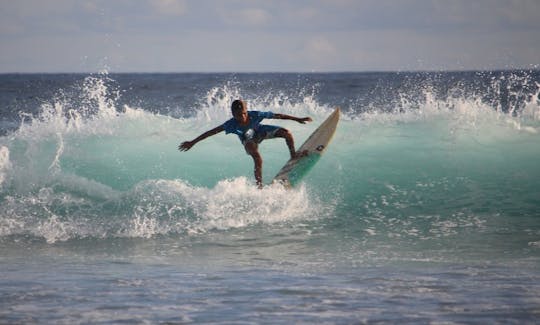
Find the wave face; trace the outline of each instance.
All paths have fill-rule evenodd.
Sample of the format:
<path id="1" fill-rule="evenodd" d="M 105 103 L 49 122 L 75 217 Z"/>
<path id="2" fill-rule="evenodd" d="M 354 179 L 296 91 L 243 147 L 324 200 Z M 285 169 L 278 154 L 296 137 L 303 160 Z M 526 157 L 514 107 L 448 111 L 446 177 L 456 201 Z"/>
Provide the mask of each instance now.
<path id="1" fill-rule="evenodd" d="M 406 246 L 411 249 L 453 243 L 441 259 L 481 240 L 473 256 L 492 253 L 488 248 L 504 237 L 524 245 L 528 252 L 538 249 L 540 232 L 540 132 L 539 77 L 537 72 L 492 72 L 488 73 L 405 74 L 239 75 L 136 75 L 50 76 L 56 83 L 41 82 L 37 90 L 44 98 L 35 102 L 23 102 L 15 115 L 13 107 L 3 107 L 3 135 L 0 139 L 0 236 L 4 242 L 26 237 L 51 243 L 94 238 L 149 238 L 159 236 L 195 236 L 211 232 L 282 226 L 302 227 L 310 232 L 323 230 L 340 240 L 350 239 L 364 244 L 363 251 L 383 245 L 391 252 Z M 185 154 L 177 150 L 178 144 L 222 123 L 230 117 L 229 104 L 238 97 L 247 98 L 250 108 L 313 117 L 314 123 L 302 125 L 289 121 L 270 121 L 291 129 L 298 147 L 337 104 L 343 108 L 344 115 L 332 143 L 327 152 L 298 188 L 288 191 L 276 185 L 258 191 L 253 181 L 252 162 L 235 136 L 217 135 L 202 142 Z M 282 140 L 267 140 L 260 147 L 264 160 L 263 178 L 268 183 L 289 157 Z"/>

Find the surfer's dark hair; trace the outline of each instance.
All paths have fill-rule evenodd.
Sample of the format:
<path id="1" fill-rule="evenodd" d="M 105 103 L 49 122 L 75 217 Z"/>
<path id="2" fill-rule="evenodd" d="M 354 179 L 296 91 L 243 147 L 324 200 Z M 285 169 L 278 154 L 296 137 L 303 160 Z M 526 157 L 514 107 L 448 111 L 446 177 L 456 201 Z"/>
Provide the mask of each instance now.
<path id="1" fill-rule="evenodd" d="M 239 99 L 235 100 L 234 100 L 231 105 L 231 111 L 234 112 L 238 111 L 242 111 L 246 106 L 245 102 Z"/>

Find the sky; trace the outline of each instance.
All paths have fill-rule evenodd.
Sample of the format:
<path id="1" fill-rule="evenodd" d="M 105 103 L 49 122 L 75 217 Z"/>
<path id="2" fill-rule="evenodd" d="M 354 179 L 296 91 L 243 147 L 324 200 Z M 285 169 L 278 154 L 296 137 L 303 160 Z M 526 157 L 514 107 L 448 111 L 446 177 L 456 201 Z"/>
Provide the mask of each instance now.
<path id="1" fill-rule="evenodd" d="M 457 70 L 538 69 L 540 64 L 540 0 L 259 0 L 0 0 L 0 73 L 55 72 L 293 72 Z"/>

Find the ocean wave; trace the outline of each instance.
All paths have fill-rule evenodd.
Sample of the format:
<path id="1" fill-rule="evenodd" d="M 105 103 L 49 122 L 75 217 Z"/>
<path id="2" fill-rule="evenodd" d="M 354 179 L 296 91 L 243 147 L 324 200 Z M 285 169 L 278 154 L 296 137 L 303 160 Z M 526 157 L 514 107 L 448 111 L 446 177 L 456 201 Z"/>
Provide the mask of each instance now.
<path id="1" fill-rule="evenodd" d="M 405 93 L 396 109 L 352 107 L 345 111 L 336 135 L 328 151 L 299 188 L 289 191 L 274 185 L 258 191 L 252 179 L 252 163 L 235 137 L 219 135 L 200 143 L 187 154 L 176 151 L 178 144 L 222 123 L 230 116 L 229 106 L 232 99 L 242 97 L 246 91 L 233 84 L 211 88 L 193 116 L 178 118 L 129 106 L 117 107 L 118 89 L 109 88 L 106 77 L 90 76 L 83 82 L 76 101 L 62 96 L 44 104 L 37 115 L 26 114 L 19 128 L 0 138 L 0 236 L 28 235 L 42 238 L 51 243 L 79 238 L 148 237 L 173 234 L 188 235 L 205 233 L 209 231 L 325 219 L 345 232 L 354 230 L 368 237 L 387 236 L 427 239 L 459 235 L 471 227 L 481 229 L 492 215 L 537 216 L 540 178 L 536 164 L 540 157 L 538 88 L 534 90 L 512 110 L 492 105 L 480 96 L 440 96 L 435 90 L 423 88 L 412 102 Z M 303 97 L 293 99 L 284 92 L 273 92 L 249 100 L 250 107 L 301 116 L 313 116 L 313 124 L 302 125 L 289 121 L 278 121 L 292 131 L 299 144 L 334 107 L 318 101 L 313 91 L 303 91 Z M 288 158 L 285 143 L 276 140 L 264 142 L 261 146 L 264 162 L 263 178 L 268 182 Z"/>

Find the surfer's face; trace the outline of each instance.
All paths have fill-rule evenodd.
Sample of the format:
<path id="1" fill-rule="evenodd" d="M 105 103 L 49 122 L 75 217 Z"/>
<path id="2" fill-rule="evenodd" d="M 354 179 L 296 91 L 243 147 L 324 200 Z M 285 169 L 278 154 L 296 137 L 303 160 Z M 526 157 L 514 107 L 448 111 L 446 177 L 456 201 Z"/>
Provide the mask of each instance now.
<path id="1" fill-rule="evenodd" d="M 240 110 L 236 110 L 232 112 L 234 118 L 240 123 L 246 123 L 248 120 L 248 115 L 246 110 L 244 109 Z"/>

